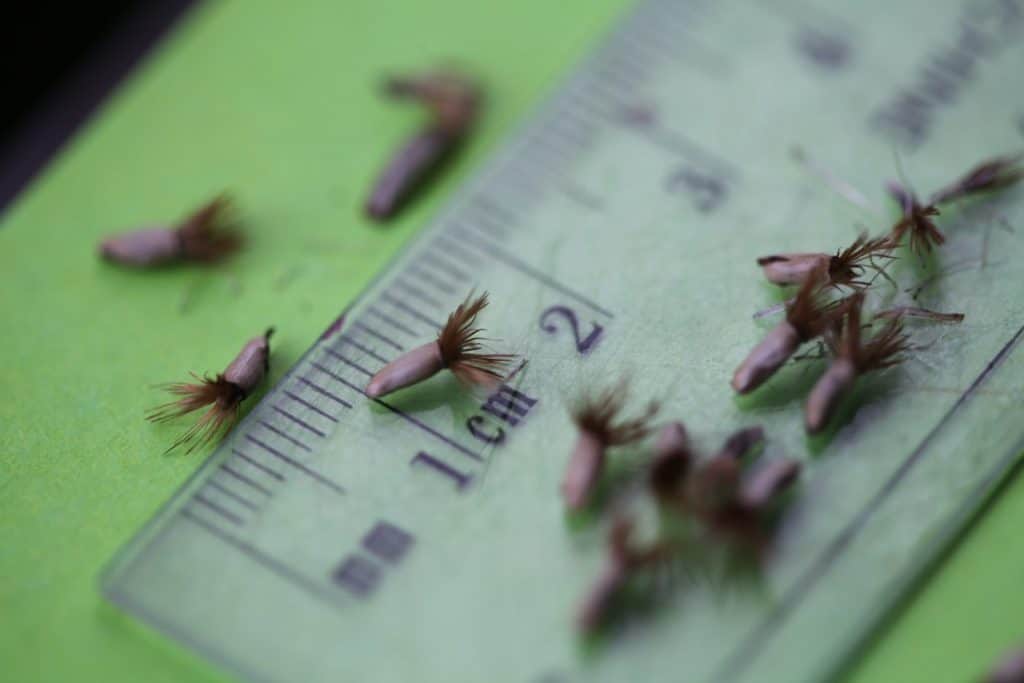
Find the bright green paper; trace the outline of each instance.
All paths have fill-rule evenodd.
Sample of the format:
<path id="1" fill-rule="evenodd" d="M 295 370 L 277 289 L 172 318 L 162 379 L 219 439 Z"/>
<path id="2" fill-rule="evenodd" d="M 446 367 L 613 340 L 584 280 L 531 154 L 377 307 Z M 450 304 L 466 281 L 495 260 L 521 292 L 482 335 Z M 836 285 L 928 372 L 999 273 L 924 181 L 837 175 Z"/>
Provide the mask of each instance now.
<path id="1" fill-rule="evenodd" d="M 186 368 L 218 368 L 243 339 L 273 321 L 283 333 L 274 357 L 276 380 L 385 258 L 383 243 L 399 244 L 402 234 L 342 230 L 381 157 L 377 138 L 398 141 L 416 116 L 347 93 L 358 92 L 383 65 L 423 62 L 428 52 L 397 38 L 361 71 L 338 70 L 337 63 L 363 54 L 356 30 L 348 43 L 332 37 L 343 28 L 312 8 L 286 16 L 226 6 L 200 13 L 172 50 L 164 53 L 12 213 L 5 232 L 5 311 L 11 311 L 10 392 L 3 404 L 4 454 L 17 454 L 5 471 L 4 560 L 16 582 L 2 599 L 18 625 L 3 643 L 27 679 L 142 671 L 168 666 L 106 614 L 96 621 L 95 570 L 173 488 L 163 467 L 183 474 L 193 461 L 156 456 L 175 431 L 143 427 L 139 413 L 154 397 L 145 385 L 177 377 Z M 642 149 L 629 131 L 603 132 L 598 149 L 575 172 L 576 190 L 607 199 L 599 220 L 573 200 L 542 207 L 515 253 L 595 296 L 617 314 L 601 344 L 583 361 L 565 353 L 565 337 L 546 339 L 535 331 L 543 294 L 519 290 L 505 274 L 482 279 L 497 301 L 487 320 L 495 335 L 532 360 L 522 385 L 543 398 L 534 420 L 494 462 L 485 486 L 454 501 L 447 490 L 424 494 L 403 513 L 426 525 L 462 520 L 447 552 L 422 532 L 410 564 L 379 595 L 374 620 L 410 637 L 401 609 L 430 585 L 432 605 L 478 581 L 477 569 L 509 556 L 505 578 L 533 577 L 538 589 L 501 596 L 509 605 L 452 603 L 451 620 L 474 610 L 475 624 L 535 633 L 535 647 L 508 650 L 506 663 L 475 659 L 458 647 L 452 660 L 387 654 L 387 666 L 421 678 L 456 663 L 455 673 L 479 678 L 485 664 L 518 679 L 579 666 L 596 676 L 664 671 L 701 670 L 692 656 L 673 661 L 681 633 L 709 622 L 693 615 L 705 597 L 682 594 L 679 614 L 638 631 L 587 660 L 574 646 L 568 623 L 574 601 L 599 560 L 599 530 L 574 531 L 563 524 L 554 494 L 570 435 L 560 404 L 578 389 L 630 369 L 641 393 L 656 394 L 709 445 L 738 423 L 763 420 L 773 440 L 770 453 L 812 457 L 800 433 L 798 400 L 771 407 L 733 403 L 723 378 L 761 332 L 748 315 L 773 300 L 749 262 L 764 251 L 848 242 L 854 221 L 879 222 L 849 206 L 788 161 L 788 145 L 798 142 L 835 167 L 881 205 L 878 177 L 893 173 L 890 149 L 863 133 L 863 111 L 849 111 L 849 98 L 816 94 L 828 78 L 794 59 L 783 19 L 779 21 L 765 60 L 738 70 L 732 87 L 682 69 L 662 73 L 648 91 L 665 121 L 687 120 L 687 135 L 742 163 L 738 189 L 713 219 L 698 213 L 687 196 L 665 199 L 662 184 L 680 162 L 657 148 Z M 865 392 L 855 439 L 840 435 L 810 461 L 804 501 L 834 500 L 820 482 L 842 480 L 843 499 L 826 515 L 815 512 L 824 534 L 849 509 L 914 446 L 942 415 L 1012 335 L 1013 235 L 992 232 L 992 264 L 951 278 L 935 306 L 967 312 L 962 328 L 922 330 L 937 336 L 933 367 L 908 366 L 891 393 Z M 863 533 L 861 558 L 875 555 L 910 569 L 932 545 L 919 527 L 900 529 L 894 523 L 910 518 L 940 536 L 950 528 L 948 515 L 927 516 L 931 500 L 975 486 L 1001 457 L 1016 455 L 1012 419 L 995 419 L 1014 407 L 1017 360 L 1009 354 L 961 419 L 938 439 L 941 448 L 913 473 L 923 497 L 874 518 L 890 536 Z M 255 244 L 228 273 L 171 272 L 145 276 L 114 271 L 83 256 L 109 227 L 176 211 L 196 195 L 218 190 L 227 177 L 236 188 Z M 915 186 L 931 189 L 979 158 L 1020 144 L 1004 87 L 1020 60 L 1019 48 L 984 66 L 964 105 L 943 112 L 932 144 L 905 159 Z M 854 32 L 866 43 L 841 83 L 853 93 L 890 92 L 907 79 L 926 46 L 895 56 L 884 33 L 901 25 Z M 542 51 L 519 37 L 503 72 L 519 79 L 532 62 L 537 83 L 550 78 L 563 54 Z M 294 35 L 294 49 L 261 64 L 251 52 L 224 52 L 224 34 L 246 46 L 271 27 L 276 35 Z M 355 671 L 380 661 L 381 638 L 367 642 L 334 634 L 329 642 Z M 951 218 L 950 262 L 977 254 L 981 236 Z M 435 560 L 464 554 L 470 536 L 495 548 L 475 547 L 460 585 Z M 803 627 L 826 646 L 853 631 L 839 606 L 825 628 Z M 781 68 L 807 111 L 792 112 L 763 74 Z M 749 107 L 710 111 L 726 92 L 766 105 L 761 122 L 751 125 Z M 704 46 L 722 44 L 715 31 L 742 30 L 747 13 L 722 10 Z M 492 136 L 531 99 L 525 86 L 518 105 L 496 103 L 489 123 Z M 491 35 L 470 30 L 459 54 L 474 55 L 497 36 L 510 36 L 509 20 Z M 459 423 L 476 407 L 465 402 L 423 410 L 427 417 Z M 379 19 L 406 37 L 422 29 L 423 16 L 410 13 Z M 934 43 L 940 43 L 959 14 L 955 8 L 929 16 Z M 242 69 L 274 79 L 273 99 L 258 87 L 242 88 Z M 390 124 L 381 134 L 345 133 L 339 122 Z M 40 656 L 49 630 L 67 645 L 63 657 Z M 997 649 L 988 652 L 951 660 L 969 674 Z M 894 68 L 879 86 L 877 43 Z M 801 660 L 788 652 L 775 658 L 778 677 Z M 157 172 L 175 197 L 151 196 Z M 787 214 L 796 193 L 808 197 L 800 215 Z M 583 243 L 591 250 L 590 263 L 576 257 L 570 245 Z M 932 389 L 901 400 L 900 388 L 924 385 Z M 363 485 L 382 484 L 378 470 L 367 467 Z M 1013 224 L 1015 203 L 1001 200 L 998 207 Z M 796 564 L 804 557 L 797 544 L 781 561 Z M 514 621 L 540 608 L 547 622 Z M 348 179 L 344 188 L 310 182 L 333 177 Z M 636 291 L 667 294 L 637 304 Z M 380 422 L 384 415 L 364 408 L 360 419 Z M 542 542 L 558 551 L 529 557 Z M 55 536 L 67 558 L 56 564 Z M 177 663 L 166 669 L 168 678 L 181 678 Z M 340 23 L 358 23 L 354 7 Z M 424 205 L 405 224 L 423 221 Z M 372 511 L 382 500 L 360 503 Z"/>

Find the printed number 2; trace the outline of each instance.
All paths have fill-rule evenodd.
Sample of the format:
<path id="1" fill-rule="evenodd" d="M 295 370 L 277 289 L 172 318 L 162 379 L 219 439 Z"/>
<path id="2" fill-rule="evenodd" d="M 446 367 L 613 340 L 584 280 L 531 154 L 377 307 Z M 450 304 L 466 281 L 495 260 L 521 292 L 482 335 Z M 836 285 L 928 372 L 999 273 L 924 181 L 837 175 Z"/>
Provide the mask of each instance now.
<path id="1" fill-rule="evenodd" d="M 604 328 L 596 322 L 591 323 L 592 329 L 586 337 L 581 339 L 578 320 L 575 312 L 570 307 L 558 305 L 546 309 L 540 317 L 540 328 L 549 334 L 555 334 L 562 328 L 552 319 L 559 318 L 565 318 L 570 325 L 577 351 L 582 355 L 586 355 L 596 344 L 603 334 Z"/>

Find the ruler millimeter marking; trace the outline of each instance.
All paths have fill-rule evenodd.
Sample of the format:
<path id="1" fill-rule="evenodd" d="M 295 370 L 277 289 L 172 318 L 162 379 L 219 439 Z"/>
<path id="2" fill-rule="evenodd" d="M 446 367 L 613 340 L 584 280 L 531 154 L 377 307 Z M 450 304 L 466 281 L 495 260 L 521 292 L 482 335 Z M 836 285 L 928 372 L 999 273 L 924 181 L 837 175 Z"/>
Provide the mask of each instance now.
<path id="1" fill-rule="evenodd" d="M 873 184 L 891 159 L 888 143 L 861 131 L 871 112 L 861 96 L 870 75 L 855 59 L 857 20 L 775 7 L 760 43 L 732 44 L 731 37 L 749 19 L 735 5 L 650 0 L 622 19 L 601 47 L 427 228 L 333 324 L 112 564 L 103 583 L 108 597 L 238 674 L 261 680 L 411 679 L 424 680 L 536 679 L 593 680 L 652 679 L 813 681 L 833 672 L 936 550 L 930 539 L 950 537 L 985 489 L 997 481 L 1024 436 L 997 393 L 976 390 L 1022 379 L 1005 359 L 1016 350 L 1020 324 L 982 306 L 978 291 L 995 300 L 1012 296 L 1016 271 L 966 271 L 944 283 L 943 300 L 980 323 L 940 333 L 927 354 L 863 396 L 865 405 L 830 444 L 809 446 L 800 427 L 798 398 L 811 366 L 787 368 L 757 404 L 736 403 L 727 387 L 728 373 L 761 332 L 748 319 L 761 302 L 752 259 L 784 243 L 824 249 L 851 240 L 849 226 L 863 219 L 790 163 L 779 135 L 844 158 L 871 157 L 850 171 Z M 725 572 L 707 579 L 695 575 L 650 618 L 627 622 L 593 666 L 581 661 L 570 618 L 575 603 L 603 559 L 603 532 L 598 523 L 579 531 L 564 523 L 556 488 L 574 432 L 564 407 L 586 389 L 605 386 L 630 374 L 637 398 L 660 397 L 670 418 L 681 417 L 710 440 L 755 421 L 764 422 L 771 441 L 764 457 L 805 457 L 804 487 L 788 516 L 776 556 L 746 585 Z M 433 337 L 447 314 L 471 292 L 487 290 L 493 299 L 482 320 L 500 350 L 518 353 L 526 362 L 494 395 L 473 397 L 444 375 L 385 399 L 368 399 L 363 391 L 369 377 L 397 355 Z M 785 128 L 807 102 L 823 108 L 853 92 L 856 105 Z M 764 86 L 761 63 L 773 63 L 777 80 L 798 85 L 800 108 Z M 763 135 L 736 104 L 736 93 L 756 93 L 765 104 Z M 942 254 L 962 259 L 977 247 L 969 230 L 954 231 Z M 777 218 L 798 205 L 814 229 L 777 225 Z M 971 18 L 931 11 L 921 2 L 936 32 Z M 957 163 L 938 141 L 924 152 L 939 167 Z M 914 54 L 894 60 L 911 70 Z M 959 369 L 976 380 L 965 389 Z M 855 155 L 842 145 L 857 136 Z"/>

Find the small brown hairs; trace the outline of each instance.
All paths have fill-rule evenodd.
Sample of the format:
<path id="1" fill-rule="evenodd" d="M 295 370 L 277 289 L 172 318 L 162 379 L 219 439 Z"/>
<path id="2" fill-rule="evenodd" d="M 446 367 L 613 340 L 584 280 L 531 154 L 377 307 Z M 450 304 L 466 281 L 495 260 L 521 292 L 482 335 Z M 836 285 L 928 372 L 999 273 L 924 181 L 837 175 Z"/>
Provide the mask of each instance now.
<path id="1" fill-rule="evenodd" d="M 177 226 L 176 232 L 181 242 L 182 251 L 185 258 L 192 261 L 211 263 L 219 261 L 240 249 L 244 242 L 242 233 L 236 229 L 229 227 L 229 213 L 232 205 L 228 196 L 222 194 L 199 208 Z"/>
<path id="2" fill-rule="evenodd" d="M 841 302 L 828 301 L 823 295 L 828 282 L 825 268 L 817 268 L 801 286 L 794 298 L 786 304 L 785 310 L 786 320 L 796 331 L 803 342 L 818 336 L 830 328 L 842 310 Z"/>
<path id="3" fill-rule="evenodd" d="M 237 419 L 239 407 L 246 396 L 239 386 L 225 379 L 223 373 L 212 377 L 190 373 L 196 382 L 181 382 L 158 385 L 169 393 L 180 398 L 149 410 L 146 417 L 150 422 L 161 423 L 170 421 L 205 407 L 210 406 L 192 427 L 174 441 L 166 452 L 170 452 L 181 446 L 189 445 L 185 453 L 190 453 L 212 441 L 220 433 L 227 430 Z"/>
<path id="4" fill-rule="evenodd" d="M 909 336 L 903 333 L 902 321 L 897 317 L 889 321 L 881 331 L 875 334 L 866 342 L 862 341 L 861 313 L 863 304 L 863 294 L 857 294 L 850 299 L 841 333 L 836 341 L 836 354 L 851 361 L 859 374 L 894 366 L 904 361 L 904 354 L 910 350 Z"/>
<path id="5" fill-rule="evenodd" d="M 866 269 L 870 269 L 889 280 L 884 268 L 874 262 L 875 258 L 890 260 L 896 258 L 891 253 L 896 244 L 890 236 L 870 238 L 863 232 L 851 245 L 836 252 L 830 259 L 828 267 L 829 282 L 833 286 L 846 286 L 863 289 L 871 284 L 861 279 Z"/>
<path id="6" fill-rule="evenodd" d="M 476 327 L 476 319 L 479 314 L 489 303 L 488 294 L 485 292 L 474 300 L 471 295 L 450 314 L 438 337 L 437 342 L 444 366 L 452 372 L 459 381 L 466 385 L 492 384 L 504 380 L 502 369 L 517 357 L 513 354 L 482 353 L 484 339 L 480 328 Z"/>
<path id="7" fill-rule="evenodd" d="M 573 419 L 580 430 L 594 435 L 605 445 L 620 445 L 641 439 L 648 435 L 651 429 L 650 421 L 658 412 L 660 407 L 657 402 L 651 401 L 642 415 L 631 419 L 617 420 L 623 411 L 629 395 L 628 380 L 622 380 L 618 384 L 595 393 L 585 393 L 572 412 Z"/>

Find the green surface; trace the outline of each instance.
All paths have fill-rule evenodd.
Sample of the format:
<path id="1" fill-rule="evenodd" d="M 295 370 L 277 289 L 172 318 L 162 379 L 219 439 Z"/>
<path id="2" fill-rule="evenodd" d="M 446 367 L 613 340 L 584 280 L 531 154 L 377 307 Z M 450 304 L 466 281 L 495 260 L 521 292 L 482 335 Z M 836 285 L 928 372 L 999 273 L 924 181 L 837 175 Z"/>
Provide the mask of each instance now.
<path id="1" fill-rule="evenodd" d="M 619 4 L 525 2 L 497 9 L 466 1 L 381 7 L 374 3 L 347 3 L 343 10 L 310 4 L 286 13 L 243 3 L 211 5 L 196 13 L 123 89 L 7 215 L 0 233 L 0 304 L 5 315 L 3 393 L 0 404 L 0 659 L 10 680 L 204 680 L 214 677 L 205 666 L 152 639 L 101 603 L 95 589 L 96 572 L 195 468 L 200 458 L 158 456 L 174 431 L 144 424 L 141 411 L 159 398 L 149 385 L 222 364 L 242 340 L 271 323 L 277 325 L 274 378 L 292 364 L 343 304 L 351 299 L 446 195 L 618 12 Z M 1024 631 L 1016 619 L 1024 600 L 1013 587 L 1024 561 L 1016 547 L 1024 490 L 1013 484 L 853 675 L 857 681 L 966 680 Z M 375 77 L 385 69 L 432 62 L 449 57 L 471 64 L 491 82 L 492 106 L 470 153 L 436 193 L 388 230 L 371 229 L 358 215 L 362 194 L 386 151 L 414 125 L 416 113 L 389 106 L 371 95 Z M 234 192 L 252 239 L 251 248 L 228 268 L 208 272 L 191 269 L 142 274 L 118 271 L 98 263 L 92 252 L 99 236 L 116 229 L 170 217 L 225 186 Z M 278 45 L 288 45 L 288 59 L 279 58 Z"/>

